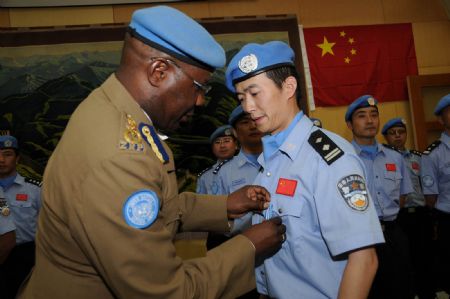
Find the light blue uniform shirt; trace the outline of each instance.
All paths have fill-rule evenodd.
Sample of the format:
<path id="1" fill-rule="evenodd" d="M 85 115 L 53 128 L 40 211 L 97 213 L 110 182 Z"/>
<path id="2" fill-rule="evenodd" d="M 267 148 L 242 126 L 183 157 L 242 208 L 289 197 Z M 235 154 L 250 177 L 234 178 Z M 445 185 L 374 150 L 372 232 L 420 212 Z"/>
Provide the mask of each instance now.
<path id="1" fill-rule="evenodd" d="M 357 153 L 364 163 L 367 173 L 367 186 L 376 208 L 377 213 L 380 220 L 389 221 L 395 220 L 399 211 L 399 202 L 400 196 L 408 194 L 414 191 L 406 164 L 402 155 L 397 151 L 384 146 L 376 142 L 377 147 L 377 151 L 374 157 L 361 150 L 361 147 L 354 140 L 352 143 Z"/>
<path id="2" fill-rule="evenodd" d="M 34 184 L 25 181 L 25 178 L 18 174 L 17 175 L 13 184 L 5 189 L 1 188 L 8 203 L 11 213 L 9 217 L 12 218 L 16 227 L 16 243 L 21 244 L 27 242 L 34 241 L 36 232 L 38 214 L 41 205 L 40 194 L 40 187 Z"/>
<path id="3" fill-rule="evenodd" d="M 421 157 L 417 152 L 407 150 L 402 152 L 404 158 L 408 169 L 414 192 L 408 194 L 406 199 L 405 208 L 412 207 L 421 207 L 425 206 L 425 199 L 422 190 L 420 179 Z"/>
<path id="4" fill-rule="evenodd" d="M 440 140 L 442 142 L 435 148 L 424 152 L 422 158 L 422 179 L 423 193 L 426 195 L 437 195 L 436 209 L 450 214 L 450 137 L 446 134 L 442 132 Z"/>
<path id="5" fill-rule="evenodd" d="M 384 242 L 382 231 L 372 202 L 364 184 L 364 166 L 349 143 L 337 135 L 315 127 L 308 117 L 300 115 L 291 124 L 283 138 L 277 139 L 277 135 L 263 137 L 264 153 L 258 160 L 264 170 L 258 173 L 254 183 L 266 187 L 271 194 L 270 217 L 279 215 L 286 226 L 286 240 L 279 251 L 256 269 L 257 288 L 259 292 L 279 299 L 304 298 L 336 298 L 347 261 L 345 257 L 338 259 L 333 258 L 352 250 L 378 243 Z M 326 155 L 326 159 L 332 162 L 329 166 L 308 141 L 311 134 L 320 129 L 340 148 Z M 252 223 L 260 223 L 265 218 L 258 214 L 253 214 Z M 328 142 L 321 145 L 324 151 L 330 148 Z M 334 154 L 343 154 L 339 158 L 333 161 Z M 320 143 L 322 138 L 317 138 L 313 142 Z M 274 151 L 273 144 L 280 144 Z M 355 208 L 359 204 L 360 209 Z"/>
<path id="6" fill-rule="evenodd" d="M 219 193 L 220 189 L 217 173 L 218 172 L 214 173 L 216 169 L 221 163 L 222 162 L 218 161 L 215 164 L 205 171 L 199 176 L 197 180 L 196 193 L 201 194 L 210 194 L 214 195 L 221 194 L 223 193 Z"/>
<path id="7" fill-rule="evenodd" d="M 2 190 L 0 187 L 0 235 L 2 235 L 8 232 L 13 231 L 16 229 L 14 222 L 11 216 L 11 214 L 9 211 L 9 215 L 3 215 L 1 212 L 3 208 L 9 209 L 10 210 Z"/>

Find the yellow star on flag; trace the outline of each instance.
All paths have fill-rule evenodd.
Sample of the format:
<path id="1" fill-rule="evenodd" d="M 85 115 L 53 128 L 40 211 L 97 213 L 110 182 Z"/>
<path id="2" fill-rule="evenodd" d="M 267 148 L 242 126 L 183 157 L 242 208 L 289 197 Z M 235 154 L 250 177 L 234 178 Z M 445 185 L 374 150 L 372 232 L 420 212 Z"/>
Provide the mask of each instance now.
<path id="1" fill-rule="evenodd" d="M 347 57 L 344 59 L 345 63 L 349 64 L 350 63 L 350 59 L 351 58 Z"/>
<path id="2" fill-rule="evenodd" d="M 345 37 L 346 34 L 345 31 L 342 31 L 339 33 L 340 37 Z"/>
<path id="3" fill-rule="evenodd" d="M 349 38 L 348 41 L 351 45 L 352 44 L 355 42 L 354 38 Z"/>
<path id="4" fill-rule="evenodd" d="M 330 53 L 332 55 L 334 55 L 332 48 L 336 43 L 329 43 L 326 37 L 324 35 L 324 40 L 322 44 L 317 44 L 316 46 L 322 49 L 322 58 L 325 54 Z"/>
<path id="5" fill-rule="evenodd" d="M 351 52 L 352 55 L 356 55 L 357 50 L 356 52 L 356 50 L 352 48 L 350 52 Z"/>

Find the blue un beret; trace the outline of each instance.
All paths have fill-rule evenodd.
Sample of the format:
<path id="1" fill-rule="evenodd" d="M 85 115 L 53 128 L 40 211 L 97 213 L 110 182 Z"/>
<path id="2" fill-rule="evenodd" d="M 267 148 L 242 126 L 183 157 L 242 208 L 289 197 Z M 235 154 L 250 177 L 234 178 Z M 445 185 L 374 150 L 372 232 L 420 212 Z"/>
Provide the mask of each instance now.
<path id="1" fill-rule="evenodd" d="M 436 107 L 434 113 L 436 116 L 440 114 L 444 108 L 445 108 L 450 105 L 450 94 L 448 94 L 441 98 Z"/>
<path id="2" fill-rule="evenodd" d="M 249 43 L 242 48 L 231 60 L 225 73 L 226 85 L 228 89 L 234 93 L 236 92 L 234 86 L 237 83 L 272 69 L 283 66 L 294 66 L 295 53 L 286 43 L 279 41 L 272 41 L 264 44 Z"/>
<path id="3" fill-rule="evenodd" d="M 378 101 L 372 96 L 370 95 L 363 95 L 350 104 L 346 112 L 345 117 L 345 121 L 350 121 L 353 113 L 358 109 L 361 108 L 370 107 L 368 106 L 373 106 L 377 108 Z"/>
<path id="4" fill-rule="evenodd" d="M 233 129 L 230 125 L 225 125 L 218 127 L 211 135 L 209 139 L 209 140 L 211 144 L 219 137 L 228 136 L 233 136 L 234 138 Z"/>
<path id="5" fill-rule="evenodd" d="M 0 137 L 0 149 L 11 148 L 18 149 L 18 142 L 16 138 L 12 136 L 8 135 L 3 135 L 1 136 Z"/>
<path id="6" fill-rule="evenodd" d="M 229 117 L 228 123 L 233 126 L 240 117 L 245 114 L 245 112 L 242 107 L 243 106 L 239 105 L 232 111 Z"/>
<path id="7" fill-rule="evenodd" d="M 133 14 L 128 30 L 131 35 L 154 48 L 155 48 L 189 64 L 194 65 L 212 71 L 216 68 L 223 67 L 226 61 L 225 52 L 218 42 L 213 38 L 209 32 L 198 23 L 183 13 L 173 8 L 166 6 L 158 6 L 154 7 L 136 10 Z"/>
<path id="8" fill-rule="evenodd" d="M 402 118 L 395 118 L 391 119 L 383 126 L 382 131 L 381 131 L 383 135 L 386 135 L 388 130 L 393 127 L 406 127 L 406 121 Z"/>

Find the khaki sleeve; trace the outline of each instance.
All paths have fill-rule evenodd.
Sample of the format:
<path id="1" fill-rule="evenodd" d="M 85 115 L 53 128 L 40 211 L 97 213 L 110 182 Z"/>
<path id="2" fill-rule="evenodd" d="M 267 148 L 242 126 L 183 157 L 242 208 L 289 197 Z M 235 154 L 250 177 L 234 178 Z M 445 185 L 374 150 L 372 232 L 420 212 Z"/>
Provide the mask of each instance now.
<path id="1" fill-rule="evenodd" d="M 161 166 L 143 154 L 131 153 L 121 153 L 110 159 L 106 160 L 88 173 L 74 196 L 76 215 L 72 221 L 82 229 L 73 232 L 75 240 L 116 298 L 233 298 L 251 289 L 254 285 L 254 250 L 251 243 L 247 238 L 240 236 L 209 252 L 206 257 L 183 262 L 176 254 L 172 239 L 172 233 L 167 230 L 168 216 L 175 214 L 168 211 L 160 213 L 154 223 L 146 229 L 136 229 L 127 224 L 122 214 L 123 205 L 131 194 L 140 190 L 153 190 L 163 202 L 162 195 L 168 192 L 163 187 L 165 176 Z M 201 212 L 202 204 L 188 203 L 196 207 L 186 208 L 186 223 L 195 222 L 188 219 Z M 223 207 L 223 199 L 216 204 Z M 194 201 L 196 197 L 191 195 L 189 201 Z M 184 195 L 177 200 L 187 200 Z M 198 227 L 198 225 L 188 225 L 188 227 Z M 206 225 L 210 220 L 201 222 Z M 173 209 L 174 205 L 168 205 Z"/>

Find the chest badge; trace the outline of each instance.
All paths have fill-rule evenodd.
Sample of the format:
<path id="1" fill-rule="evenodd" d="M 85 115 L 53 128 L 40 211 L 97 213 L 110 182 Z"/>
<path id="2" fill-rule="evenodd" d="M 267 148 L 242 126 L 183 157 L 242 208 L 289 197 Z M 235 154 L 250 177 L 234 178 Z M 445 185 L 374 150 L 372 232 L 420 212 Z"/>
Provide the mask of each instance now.
<path id="1" fill-rule="evenodd" d="M 386 163 L 385 166 L 387 171 L 390 171 L 395 172 L 396 170 L 396 164 L 392 163 Z"/>
<path id="2" fill-rule="evenodd" d="M 297 181 L 295 180 L 280 178 L 277 186 L 276 193 L 288 196 L 294 196 L 297 184 Z"/>

